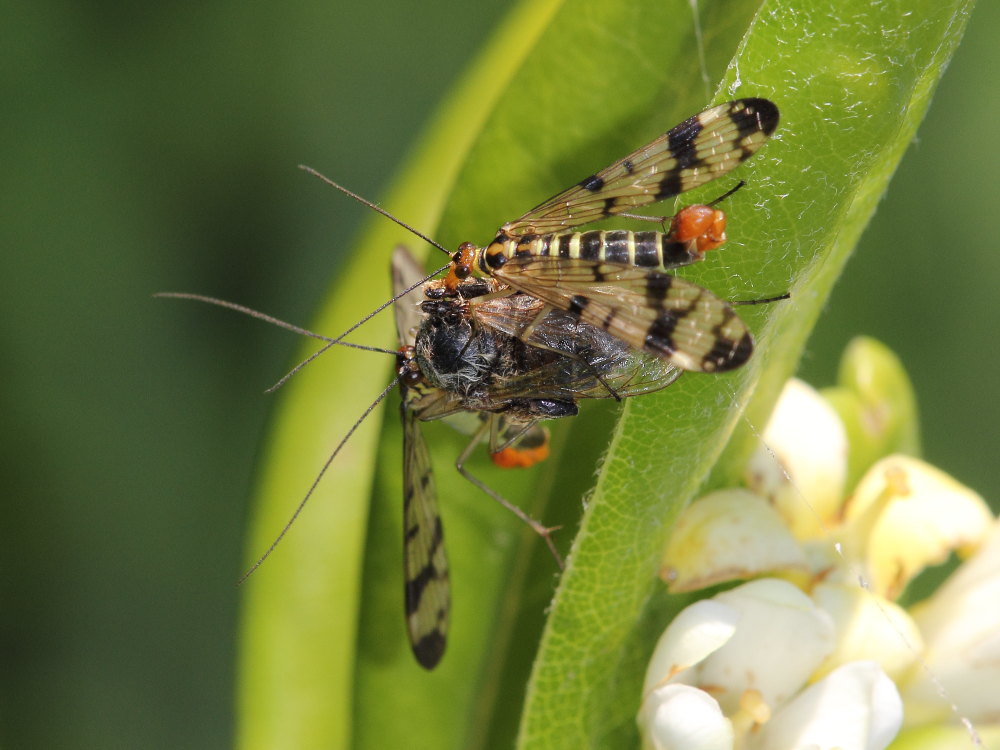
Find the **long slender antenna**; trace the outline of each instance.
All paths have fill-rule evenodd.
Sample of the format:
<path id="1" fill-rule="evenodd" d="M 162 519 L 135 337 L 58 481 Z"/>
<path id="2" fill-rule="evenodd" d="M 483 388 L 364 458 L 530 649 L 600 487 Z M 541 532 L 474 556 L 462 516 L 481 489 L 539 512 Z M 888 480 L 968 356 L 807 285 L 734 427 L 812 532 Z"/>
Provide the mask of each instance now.
<path id="1" fill-rule="evenodd" d="M 236 311 L 301 335 L 318 339 L 329 343 L 321 351 L 325 350 L 334 344 L 362 350 L 395 355 L 395 351 L 382 348 L 345 342 L 322 335 L 237 303 L 199 294 L 174 292 L 161 292 L 153 294 L 153 298 L 187 299 L 206 303 Z"/>
<path id="2" fill-rule="evenodd" d="M 299 168 L 316 177 L 330 186 L 340 191 L 358 202 L 379 213 L 428 243 L 450 256 L 452 252 L 440 244 L 372 202 L 360 196 L 334 181 L 311 167 L 299 164 Z"/>
<path id="3" fill-rule="evenodd" d="M 284 537 L 303 510 L 330 466 L 347 441 L 369 415 L 397 385 L 399 381 L 395 378 L 376 398 L 367 408 L 341 440 L 326 461 L 304 496 L 279 534 L 267 549 L 246 572 L 238 580 L 237 585 L 241 585 L 255 572 L 274 550 Z"/>
<path id="4" fill-rule="evenodd" d="M 377 314 L 404 296 L 444 271 L 448 268 L 450 264 L 437 269 L 414 283 L 379 306 L 361 319 L 337 337 L 332 339 L 325 339 L 328 343 L 297 365 L 273 385 L 265 391 L 269 393 L 278 389 L 293 376 L 309 363 L 335 345 L 347 345 L 342 339 Z"/>

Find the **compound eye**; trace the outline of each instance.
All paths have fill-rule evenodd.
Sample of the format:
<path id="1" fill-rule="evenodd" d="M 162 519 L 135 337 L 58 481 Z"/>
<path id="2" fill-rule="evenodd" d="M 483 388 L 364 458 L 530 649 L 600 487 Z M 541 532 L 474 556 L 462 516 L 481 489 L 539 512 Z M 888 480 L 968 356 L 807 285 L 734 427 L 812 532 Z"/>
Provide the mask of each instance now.
<path id="1" fill-rule="evenodd" d="M 420 371 L 416 369 L 408 369 L 400 375 L 401 379 L 404 384 L 411 387 L 420 383 L 422 376 Z"/>
<path id="2" fill-rule="evenodd" d="M 466 280 L 471 274 L 471 268 L 465 264 L 456 262 L 453 268 L 454 275 L 460 280 Z"/>

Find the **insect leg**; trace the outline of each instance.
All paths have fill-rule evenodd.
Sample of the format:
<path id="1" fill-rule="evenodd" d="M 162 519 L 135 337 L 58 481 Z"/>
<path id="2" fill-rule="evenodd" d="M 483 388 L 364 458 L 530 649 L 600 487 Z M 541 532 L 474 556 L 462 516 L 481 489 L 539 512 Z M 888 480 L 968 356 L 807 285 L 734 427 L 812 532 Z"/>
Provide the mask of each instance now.
<path id="1" fill-rule="evenodd" d="M 528 345 L 551 350 L 582 363 L 591 373 L 606 389 L 611 397 L 621 403 L 622 398 L 595 367 L 593 363 L 576 350 L 570 351 L 563 348 L 556 348 L 547 343 L 544 336 L 536 336 L 534 340 L 530 340 L 536 329 L 551 312 L 563 313 L 546 304 L 522 330 L 518 337 Z M 574 345 L 579 342 L 574 341 Z"/>
<path id="2" fill-rule="evenodd" d="M 665 226 L 667 221 L 673 219 L 675 216 L 652 216 L 622 212 L 616 214 L 618 217 L 659 223 Z M 716 205 L 732 195 L 745 186 L 745 181 L 740 180 L 735 186 L 716 198 L 703 205 L 711 207 Z"/>
<path id="3" fill-rule="evenodd" d="M 785 293 L 771 297 L 747 300 L 731 301 L 729 304 L 733 306 L 743 306 L 763 304 L 768 304 L 779 301 L 790 299 L 790 292 L 785 292 Z"/>
<path id="4" fill-rule="evenodd" d="M 535 331 L 536 328 L 548 314 L 555 309 L 552 305 L 545 304 L 517 334 L 518 338 L 531 345 L 541 345 L 541 342 L 535 343 L 528 342 Z"/>
<path id="5" fill-rule="evenodd" d="M 464 465 L 477 445 L 481 442 L 491 428 L 492 420 L 493 414 L 476 432 L 456 461 L 456 469 L 464 478 L 516 516 L 527 525 L 544 540 L 560 569 L 564 569 L 564 563 L 551 538 L 551 533 L 561 527 L 546 527 L 530 516 L 522 509 L 508 500 L 470 473 Z"/>
<path id="6" fill-rule="evenodd" d="M 490 425 L 489 446 L 490 453 L 497 453 L 511 446 L 536 425 L 538 420 L 515 424 L 496 415 L 490 414 L 487 419 Z"/>

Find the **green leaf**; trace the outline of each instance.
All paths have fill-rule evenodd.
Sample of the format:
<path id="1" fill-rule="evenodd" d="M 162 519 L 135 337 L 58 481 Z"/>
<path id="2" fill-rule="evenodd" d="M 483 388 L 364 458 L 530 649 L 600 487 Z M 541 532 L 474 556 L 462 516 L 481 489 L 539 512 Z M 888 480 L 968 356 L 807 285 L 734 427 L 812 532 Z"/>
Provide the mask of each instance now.
<path id="1" fill-rule="evenodd" d="M 729 299 L 755 299 L 791 290 L 792 301 L 741 309 L 758 338 L 752 364 L 727 376 L 688 375 L 661 394 L 630 400 L 615 427 L 613 410 L 594 404 L 569 424 L 555 426 L 555 457 L 546 468 L 510 473 L 494 470 L 481 456 L 468 464 L 472 472 L 549 524 L 563 523 L 562 545 L 581 524 L 547 621 L 543 618 L 556 580 L 556 566 L 519 522 L 450 470 L 464 439 L 439 425 L 428 425 L 453 576 L 454 617 L 444 662 L 431 675 L 418 668 L 408 650 L 402 620 L 400 436 L 392 414 L 378 444 L 379 408 L 363 423 L 331 466 L 302 517 L 270 560 L 247 584 L 241 661 L 240 742 L 243 747 L 511 747 L 518 728 L 521 747 L 632 747 L 644 662 L 672 607 L 656 578 L 656 566 L 672 517 L 697 492 L 735 477 L 753 435 L 796 360 L 825 298 L 915 130 L 939 76 L 961 34 L 971 1 L 877 5 L 847 0 L 824 14 L 811 3 L 702 0 L 699 37 L 687 1 L 534 0 L 518 6 L 447 101 L 383 206 L 450 247 L 463 240 L 488 241 L 496 227 L 712 103 L 744 95 L 772 97 L 783 112 L 777 137 L 737 174 L 749 184 L 726 202 L 732 241 L 685 275 Z M 331 449 L 390 376 L 390 364 L 364 352 L 337 351 L 309 366 L 293 383 L 275 425 L 249 550 L 265 550 Z M 354 249 L 355 262 L 338 280 L 314 329 L 332 334 L 343 330 L 389 296 L 388 259 L 395 243 L 416 241 L 381 217 L 374 217 Z M 394 346 L 387 312 L 367 323 L 360 341 Z M 581 523 L 579 503 L 611 433 L 611 445 Z M 735 179 L 685 197 L 685 203 L 714 198 Z M 724 80 L 719 94 L 711 98 L 701 75 L 703 58 L 709 80 Z M 744 423 L 737 407 L 750 403 Z"/>
<path id="2" fill-rule="evenodd" d="M 802 347 L 826 297 L 922 118 L 932 91 L 961 36 L 971 3 L 909 2 L 903 7 L 848 1 L 822 10 L 812 3 L 764 2 L 724 78 L 719 99 L 741 93 L 774 98 L 784 115 L 777 137 L 750 165 L 751 185 L 726 207 L 746 249 L 724 251 L 726 264 L 697 270 L 709 288 L 727 290 L 726 279 L 751 279 L 759 295 L 781 290 L 761 285 L 785 282 L 792 294 L 791 302 L 746 311 L 760 344 L 751 365 L 727 377 L 693 377 L 662 394 L 629 402 L 624 410 L 548 619 L 521 727 L 521 747 L 634 747 L 636 740 L 632 723 L 644 666 L 654 640 L 668 621 L 671 604 L 655 578 L 655 565 L 673 516 L 698 493 L 738 476 L 751 431 L 743 428 L 722 451 L 739 418 L 732 404 L 750 402 L 746 424 L 761 425 L 782 382 L 793 372 Z M 573 680 L 558 678 L 572 669 Z M 635 696 L 631 705 L 620 695 Z"/>

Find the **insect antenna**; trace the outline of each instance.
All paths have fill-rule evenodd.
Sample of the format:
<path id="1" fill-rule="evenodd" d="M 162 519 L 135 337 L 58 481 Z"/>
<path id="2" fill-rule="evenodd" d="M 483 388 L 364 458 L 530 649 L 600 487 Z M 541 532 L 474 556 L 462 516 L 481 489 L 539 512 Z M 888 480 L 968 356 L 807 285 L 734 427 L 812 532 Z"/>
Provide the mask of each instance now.
<path id="1" fill-rule="evenodd" d="M 449 265 L 445 265 L 427 275 L 392 297 L 362 318 L 348 329 L 335 338 L 320 337 L 327 341 L 325 345 L 293 368 L 266 391 L 270 393 L 282 387 L 287 381 L 304 367 L 334 345 L 344 345 L 359 348 L 366 348 L 359 345 L 351 344 L 341 341 L 345 336 L 352 332 L 377 314 L 403 297 L 447 269 Z M 390 350 L 372 348 L 373 350 L 386 352 Z M 392 354 L 397 354 L 393 350 Z"/>
<path id="2" fill-rule="evenodd" d="M 268 548 L 238 580 L 237 585 L 243 584 L 263 563 L 270 555 L 282 540 L 303 510 L 330 466 L 348 440 L 367 417 L 386 397 L 398 383 L 398 379 L 393 379 L 367 408 L 343 437 L 329 456 L 300 502 L 283 528 Z"/>
<path id="3" fill-rule="evenodd" d="M 305 165 L 299 165 L 299 168 L 316 177 L 328 185 L 340 191 L 355 200 L 389 219 L 421 239 L 451 256 L 452 252 L 440 244 L 372 202 L 362 197 L 324 175 L 313 168 Z"/>
<path id="4" fill-rule="evenodd" d="M 334 345 L 338 345 L 365 351 L 388 354 L 394 356 L 398 355 L 395 350 L 343 341 L 341 339 L 370 317 L 385 307 L 385 305 L 367 316 L 363 320 L 335 339 L 314 332 L 237 303 L 208 296 L 190 293 L 162 292 L 152 295 L 157 298 L 189 299 L 233 310 L 298 334 L 327 342 L 323 347 L 298 364 L 288 373 L 264 391 L 270 393 L 279 389 L 291 377 L 324 352 Z"/>
<path id="5" fill-rule="evenodd" d="M 171 292 L 160 292 L 151 295 L 155 298 L 185 299 L 197 301 L 233 310 L 298 334 L 327 342 L 362 350 L 397 355 L 395 351 L 377 347 L 345 342 L 322 335 L 237 303 L 208 296 L 191 293 Z"/>
<path id="6" fill-rule="evenodd" d="M 152 295 L 157 298 L 186 299 L 203 302 L 235 311 L 299 334 L 327 342 L 323 348 L 298 365 L 267 392 L 272 392 L 319 354 L 334 345 L 339 345 L 361 350 L 398 356 L 398 351 L 341 341 L 341 338 L 359 325 L 358 323 L 335 340 L 237 303 L 199 294 L 175 292 L 162 292 Z M 287 533 L 302 511 L 331 464 L 348 440 L 374 409 L 379 405 L 398 383 L 398 379 L 393 379 L 360 416 L 340 441 L 328 458 L 284 527 L 268 548 L 240 578 L 236 585 L 241 584 L 254 573 L 273 551 Z M 392 302 L 427 280 L 423 279 L 364 318 L 363 322 Z"/>

